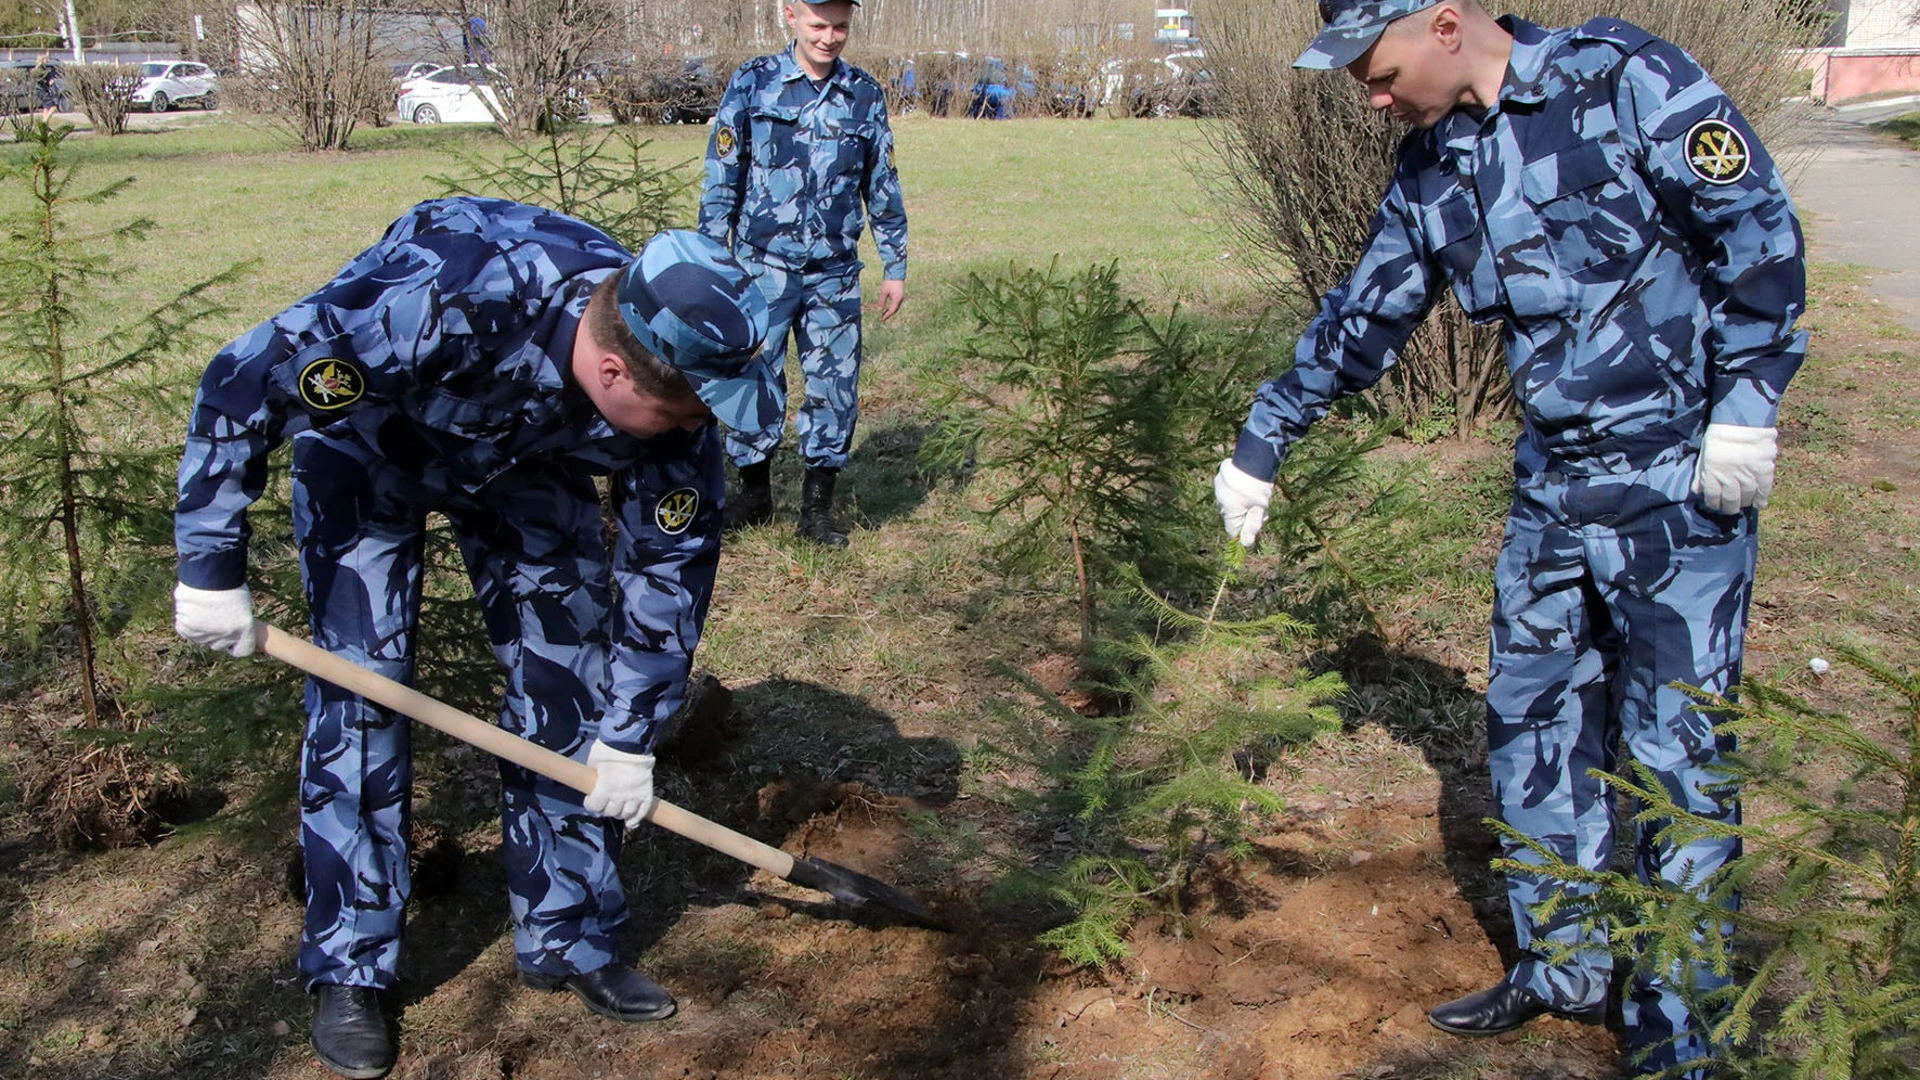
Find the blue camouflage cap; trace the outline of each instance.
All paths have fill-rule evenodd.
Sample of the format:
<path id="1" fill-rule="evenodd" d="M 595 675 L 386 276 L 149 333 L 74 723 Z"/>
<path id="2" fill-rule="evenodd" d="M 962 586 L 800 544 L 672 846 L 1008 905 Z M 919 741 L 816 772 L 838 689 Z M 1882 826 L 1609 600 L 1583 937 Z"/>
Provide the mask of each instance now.
<path id="1" fill-rule="evenodd" d="M 1405 16 L 1434 5 L 1441 0 L 1319 0 L 1319 10 L 1325 26 L 1293 64 L 1299 68 L 1331 70 L 1346 68 L 1367 51 L 1389 24 Z"/>
<path id="2" fill-rule="evenodd" d="M 679 372 L 722 423 L 737 430 L 758 431 L 783 419 L 771 369 L 759 354 L 770 324 L 766 301 L 750 275 L 720 241 L 692 230 L 667 230 L 656 234 L 622 275 L 617 294 L 621 316 L 644 347 Z"/>

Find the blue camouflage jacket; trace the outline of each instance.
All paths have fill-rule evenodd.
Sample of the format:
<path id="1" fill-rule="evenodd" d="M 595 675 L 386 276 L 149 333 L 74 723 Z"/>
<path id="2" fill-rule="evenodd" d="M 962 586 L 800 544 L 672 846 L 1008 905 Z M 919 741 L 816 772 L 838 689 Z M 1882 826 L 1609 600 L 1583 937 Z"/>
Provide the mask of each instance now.
<path id="1" fill-rule="evenodd" d="M 1544 29 L 1509 16 L 1501 21 L 1515 37 L 1507 78 L 1495 105 L 1480 113 L 1458 108 L 1432 129 L 1408 135 L 1364 252 L 1351 276 L 1329 291 L 1298 345 L 1294 367 L 1260 389 L 1233 456 L 1237 467 L 1260 479 L 1272 478 L 1289 445 L 1337 399 L 1381 379 L 1446 282 L 1475 321 L 1501 320 L 1514 390 L 1524 416 L 1517 468 L 1522 478 L 1548 470 L 1589 474 L 1643 467 L 1652 455 L 1698 438 L 1707 421 L 1773 427 L 1781 395 L 1804 357 L 1805 337 L 1793 327 L 1805 303 L 1804 253 L 1798 218 L 1775 166 L 1731 101 L 1684 50 L 1616 20 L 1598 19 L 1577 29 Z"/>
<path id="2" fill-rule="evenodd" d="M 706 159 L 706 182 L 699 210 L 699 228 L 749 259 L 791 270 L 858 269 L 857 245 L 864 226 L 863 203 L 870 216 L 886 279 L 906 278 L 907 220 L 893 155 L 893 139 L 880 83 L 864 71 L 839 59 L 823 85 L 816 90 L 788 47 L 785 52 L 750 59 L 735 72 L 717 109 Z"/>
<path id="3" fill-rule="evenodd" d="M 619 625 L 609 627 L 611 677 L 600 738 L 629 752 L 648 746 L 656 725 L 677 710 L 711 597 L 719 548 L 723 458 L 715 425 L 641 440 L 611 428 L 568 374 L 575 330 L 594 286 L 633 259 L 616 241 L 583 222 L 540 208 L 491 199 L 453 198 L 417 205 L 327 284 L 222 349 L 205 372 L 192 412 L 180 471 L 176 531 L 180 582 L 206 589 L 234 588 L 246 581 L 249 507 L 264 491 L 269 452 L 287 436 L 308 429 L 355 442 L 419 475 L 428 491 L 484 493 L 489 482 L 511 483 L 515 466 L 538 461 L 609 475 L 619 532 L 612 572 L 621 594 Z"/>

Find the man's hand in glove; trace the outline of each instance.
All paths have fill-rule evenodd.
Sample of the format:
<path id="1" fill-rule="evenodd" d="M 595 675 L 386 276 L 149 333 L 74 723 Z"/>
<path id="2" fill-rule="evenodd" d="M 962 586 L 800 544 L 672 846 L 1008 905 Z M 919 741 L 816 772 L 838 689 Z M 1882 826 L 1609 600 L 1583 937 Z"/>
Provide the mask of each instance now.
<path id="1" fill-rule="evenodd" d="M 1706 428 L 1693 483 L 1693 491 L 1701 496 L 1705 509 L 1718 514 L 1735 514 L 1748 507 L 1765 508 L 1773 484 L 1777 451 L 1776 430 L 1771 427 L 1751 427 L 1728 424 L 1710 423 Z"/>
<path id="2" fill-rule="evenodd" d="M 656 803 L 653 788 L 654 755 L 634 754 L 618 750 L 596 740 L 588 755 L 587 764 L 596 769 L 597 777 L 593 790 L 584 798 L 583 805 L 589 812 L 624 821 L 629 828 L 637 828 Z"/>
<path id="3" fill-rule="evenodd" d="M 1274 486 L 1271 482 L 1259 480 L 1239 469 L 1230 458 L 1222 462 L 1216 474 L 1214 485 L 1217 504 L 1221 512 L 1226 531 L 1248 549 L 1253 547 L 1264 522 L 1272 496 Z"/>
<path id="4" fill-rule="evenodd" d="M 192 642 L 239 657 L 251 656 L 257 645 L 250 592 L 246 586 L 221 590 L 204 590 L 177 582 L 175 591 L 176 611 L 175 629 L 180 636 Z"/>

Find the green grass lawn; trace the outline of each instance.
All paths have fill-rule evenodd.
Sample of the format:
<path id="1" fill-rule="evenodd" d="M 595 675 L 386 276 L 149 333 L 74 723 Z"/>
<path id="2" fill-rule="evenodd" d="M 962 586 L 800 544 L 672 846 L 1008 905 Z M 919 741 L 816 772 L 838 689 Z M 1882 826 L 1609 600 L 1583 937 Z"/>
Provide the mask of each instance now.
<path id="1" fill-rule="evenodd" d="M 1070 266 L 1120 260 L 1131 290 L 1158 303 L 1181 301 L 1231 318 L 1261 305 L 1246 257 L 1189 175 L 1188 162 L 1207 153 L 1205 129 L 1189 121 L 1141 124 L 1122 121 L 969 123 L 912 116 L 897 122 L 897 159 L 908 201 L 911 240 L 909 308 L 894 326 L 876 327 L 871 345 L 876 353 L 923 355 L 928 342 L 916 331 L 968 272 L 1002 270 L 1008 262 L 1043 263 L 1057 256 Z M 130 176 L 135 184 L 101 212 L 109 218 L 151 217 L 160 227 L 151 246 L 132 255 L 138 269 L 115 295 L 127 307 L 156 302 L 180 284 L 238 261 L 256 260 L 227 329 L 237 332 L 327 279 L 410 204 L 445 193 L 432 177 L 458 171 L 455 153 L 486 154 L 504 145 L 489 126 L 360 128 L 348 152 L 301 154 L 271 125 L 221 117 L 194 117 L 178 128 L 140 129 L 112 139 L 82 134 L 69 143 L 84 186 Z M 686 178 L 696 180 L 707 137 L 703 126 L 649 128 L 659 165 L 686 163 Z M 683 212 L 691 225 L 697 197 L 690 193 Z M 877 259 L 868 240 L 867 261 L 877 277 Z"/>
<path id="2" fill-rule="evenodd" d="M 1899 139 L 1901 143 L 1909 148 L 1920 149 L 1920 111 L 1916 111 L 1883 122 L 1875 126 L 1881 130 Z"/>

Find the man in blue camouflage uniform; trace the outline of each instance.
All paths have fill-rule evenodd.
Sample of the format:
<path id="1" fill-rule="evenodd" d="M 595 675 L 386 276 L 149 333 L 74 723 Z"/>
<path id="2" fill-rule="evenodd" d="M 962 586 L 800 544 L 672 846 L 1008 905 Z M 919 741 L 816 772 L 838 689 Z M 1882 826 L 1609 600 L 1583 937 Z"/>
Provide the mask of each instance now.
<path id="1" fill-rule="evenodd" d="M 861 362 L 861 303 L 857 249 L 867 211 L 884 268 L 879 317 L 888 321 L 905 301 L 907 223 L 882 87 L 870 74 L 839 59 L 847 40 L 854 0 L 813 3 L 794 0 L 782 9 L 795 40 L 786 52 L 751 59 L 735 72 L 718 107 L 706 160 L 706 183 L 699 213 L 699 229 L 731 246 L 739 260 L 753 272 L 770 306 L 769 364 L 779 381 L 783 414 L 769 425 L 728 431 L 727 453 L 741 473 L 741 490 L 731 503 L 728 527 L 765 523 L 774 515 L 770 459 L 784 435 L 786 341 L 791 331 L 804 379 L 805 396 L 797 415 L 796 430 L 805 471 L 798 534 L 829 547 L 846 547 L 846 535 L 829 517 L 837 476 L 847 461 L 858 411 L 857 384 Z"/>
<path id="2" fill-rule="evenodd" d="M 1728 744 L 1671 682 L 1727 693 L 1737 683 L 1756 552 L 1756 516 L 1772 485 L 1777 405 L 1805 350 L 1794 324 L 1804 304 L 1803 244 L 1795 212 L 1773 164 L 1729 99 L 1683 50 L 1614 19 L 1549 31 L 1512 17 L 1495 20 L 1473 0 L 1320 0 L 1326 27 L 1296 65 L 1349 71 L 1366 86 L 1372 104 L 1412 126 L 1357 269 L 1329 293 L 1300 343 L 1294 368 L 1260 389 L 1236 448 L 1215 479 L 1228 532 L 1254 543 L 1285 451 L 1335 400 L 1380 379 L 1445 282 L 1472 318 L 1501 322 L 1521 419 L 1512 510 L 1497 569 L 1488 696 L 1489 764 L 1501 818 L 1577 866 L 1604 868 L 1615 840 L 1610 794 L 1588 771 L 1613 768 L 1619 740 L 1691 812 L 1736 821 L 1738 804 L 1713 772 Z M 1592 1018 L 1604 1013 L 1612 966 L 1606 943 L 1581 932 L 1577 903 L 1543 924 L 1530 908 L 1568 885 L 1542 876 L 1512 875 L 1508 888 L 1523 958 L 1500 985 L 1433 1009 L 1433 1024 L 1454 1034 L 1497 1034 L 1545 1013 Z M 1708 970 L 1637 979 L 1622 1010 L 1638 1068 L 1704 1070 L 1713 1045 L 1679 991 L 1721 985 Z M 1641 875 L 1693 888 L 1739 854 L 1733 840 L 1662 844 L 1648 825 L 1635 838 Z M 1508 855 L 1538 864 L 1530 850 L 1508 843 Z M 1580 946 L 1569 961 L 1548 960 L 1560 946 Z"/>
<path id="3" fill-rule="evenodd" d="M 438 510 L 454 525 L 496 655 L 509 675 L 499 721 L 505 729 L 596 768 L 599 783 L 587 797 L 503 761 L 503 842 L 520 978 L 532 988 L 574 991 L 595 1012 L 624 1022 L 672 1014 L 673 998 L 617 956 L 626 907 L 616 865 L 621 834 L 652 811 L 652 748 L 681 699 L 712 591 L 719 544 L 725 460 L 714 422 L 752 427 L 777 414 L 771 378 L 756 355 L 765 333 L 765 300 L 724 247 L 694 231 L 661 232 L 636 257 L 596 228 L 548 210 L 496 200 L 455 198 L 417 205 L 327 285 L 231 343 L 209 365 L 193 410 L 178 482 L 176 628 L 188 639 L 244 657 L 256 646 L 247 584 L 248 508 L 263 493 L 270 450 L 291 435 L 294 522 L 314 640 L 327 649 L 403 683 L 413 678 L 426 514 Z M 387 709 L 312 679 L 300 792 L 307 912 L 298 962 L 317 1001 L 312 1042 L 323 1064 L 348 1077 L 384 1076 L 396 1052 L 376 991 L 396 982 L 409 879 L 410 725 Z M 608 476 L 619 538 L 609 561 L 594 476 Z"/>

